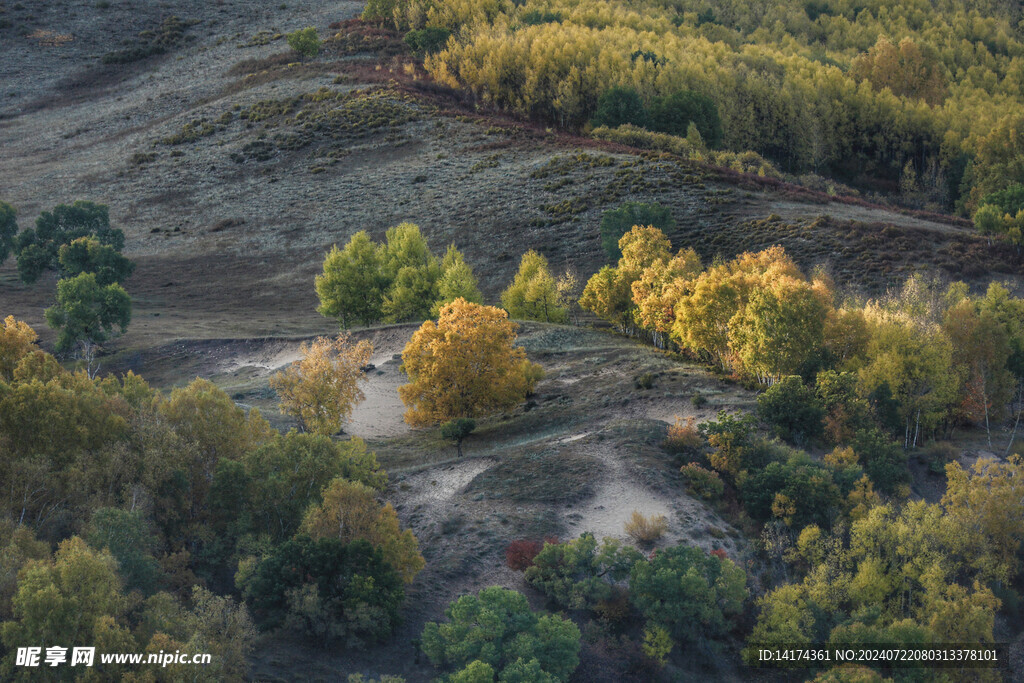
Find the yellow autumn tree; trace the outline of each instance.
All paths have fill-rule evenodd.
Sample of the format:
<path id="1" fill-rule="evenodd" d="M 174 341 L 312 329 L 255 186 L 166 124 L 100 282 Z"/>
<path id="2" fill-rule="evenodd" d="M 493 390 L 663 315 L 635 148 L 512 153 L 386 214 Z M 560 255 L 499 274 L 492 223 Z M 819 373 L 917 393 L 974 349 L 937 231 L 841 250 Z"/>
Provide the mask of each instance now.
<path id="1" fill-rule="evenodd" d="M 7 316 L 0 327 L 0 379 L 10 381 L 13 377 L 14 370 L 21 358 L 27 355 L 38 348 L 35 344 L 37 336 L 34 330 L 26 323 L 17 320 L 12 316 Z"/>
<path id="2" fill-rule="evenodd" d="M 411 583 L 417 574 L 425 565 L 425 559 L 419 554 L 417 540 L 410 530 L 401 531 L 396 512 L 390 504 L 380 505 L 376 499 L 376 491 L 363 483 L 336 478 L 324 489 L 321 503 L 308 509 L 299 531 L 315 539 L 337 538 L 346 544 L 360 539 L 380 548 L 386 561 L 394 567 L 406 583 Z"/>
<path id="3" fill-rule="evenodd" d="M 335 434 L 351 413 L 354 406 L 366 397 L 357 384 L 366 379 L 363 369 L 367 364 L 373 351 L 372 344 L 365 340 L 352 344 L 347 334 L 332 340 L 322 336 L 310 344 L 302 346 L 303 358 L 293 363 L 289 368 L 271 377 L 269 385 L 279 393 L 281 411 L 297 419 L 306 431 L 326 435 Z"/>
<path id="4" fill-rule="evenodd" d="M 416 331 L 402 354 L 403 368 L 410 380 L 409 384 L 399 387 L 398 391 L 407 408 L 405 419 L 412 426 L 426 426 L 462 417 L 476 418 L 512 408 L 524 400 L 542 374 L 539 366 L 528 361 L 522 348 L 515 346 L 517 325 L 509 320 L 506 311 L 497 308 L 470 303 L 460 298 L 442 308 L 437 322 L 427 321 Z"/>

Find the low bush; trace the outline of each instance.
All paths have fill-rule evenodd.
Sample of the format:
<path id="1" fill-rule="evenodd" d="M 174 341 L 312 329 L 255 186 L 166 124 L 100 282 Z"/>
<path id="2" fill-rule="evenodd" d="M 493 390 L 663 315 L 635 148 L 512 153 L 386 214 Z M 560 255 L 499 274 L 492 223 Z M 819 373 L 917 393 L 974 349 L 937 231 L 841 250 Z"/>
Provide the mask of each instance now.
<path id="1" fill-rule="evenodd" d="M 644 545 L 652 544 L 661 538 L 668 529 L 668 521 L 664 515 L 653 515 L 647 518 L 638 511 L 634 510 L 630 518 L 624 525 L 625 532 L 638 543 Z"/>
<path id="2" fill-rule="evenodd" d="M 683 466 L 680 470 L 690 493 L 706 500 L 716 499 L 722 496 L 724 492 L 724 483 L 716 472 L 704 468 L 696 464 L 691 463 Z"/>
<path id="3" fill-rule="evenodd" d="M 540 552 L 543 546 L 541 542 L 533 540 L 520 539 L 512 542 L 506 549 L 506 563 L 509 568 L 518 571 L 522 571 L 533 565 L 534 559 Z"/>
<path id="4" fill-rule="evenodd" d="M 701 454 L 706 446 L 705 438 L 700 432 L 693 417 L 687 417 L 684 423 L 682 418 L 677 416 L 675 424 L 669 427 L 667 436 L 662 446 L 667 452 L 681 456 L 691 458 Z"/>

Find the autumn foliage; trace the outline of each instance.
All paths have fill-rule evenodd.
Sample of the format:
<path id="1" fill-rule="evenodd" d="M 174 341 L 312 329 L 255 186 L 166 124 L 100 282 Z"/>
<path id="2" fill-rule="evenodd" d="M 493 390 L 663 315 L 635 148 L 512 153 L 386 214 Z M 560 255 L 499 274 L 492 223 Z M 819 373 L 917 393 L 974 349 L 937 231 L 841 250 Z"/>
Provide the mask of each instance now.
<path id="1" fill-rule="evenodd" d="M 365 398 L 358 382 L 365 380 L 363 369 L 369 361 L 373 349 L 371 342 L 364 340 L 352 345 L 347 335 L 341 335 L 333 340 L 322 337 L 302 347 L 303 358 L 295 362 L 284 371 L 276 374 L 270 379 L 270 386 L 278 392 L 282 412 L 298 419 L 306 431 L 327 435 L 335 434 L 351 413 L 354 406 Z"/>
<path id="2" fill-rule="evenodd" d="M 512 541 L 506 549 L 506 563 L 509 568 L 518 571 L 522 571 L 533 564 L 533 560 L 539 553 L 543 546 L 541 542 L 534 540 L 521 539 Z"/>
<path id="3" fill-rule="evenodd" d="M 405 419 L 412 426 L 426 426 L 462 417 L 481 417 L 512 408 L 522 402 L 535 385 L 539 367 L 527 360 L 522 348 L 515 346 L 517 325 L 509 320 L 506 312 L 498 308 L 470 303 L 460 298 L 442 308 L 437 322 L 427 321 L 414 334 L 402 353 L 403 367 L 410 380 L 409 384 L 399 387 L 398 391 L 407 408 Z"/>

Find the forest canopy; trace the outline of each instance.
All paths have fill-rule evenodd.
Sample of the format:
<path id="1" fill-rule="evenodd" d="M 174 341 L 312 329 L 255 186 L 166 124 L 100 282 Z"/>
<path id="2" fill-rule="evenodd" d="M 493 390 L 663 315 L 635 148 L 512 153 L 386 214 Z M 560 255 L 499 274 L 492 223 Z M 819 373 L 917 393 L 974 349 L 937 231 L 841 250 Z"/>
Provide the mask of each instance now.
<path id="1" fill-rule="evenodd" d="M 1024 179 L 1006 175 L 1007 162 L 985 149 L 1004 150 L 1021 122 L 1024 102 L 1024 46 L 1020 4 L 996 0 L 883 2 L 838 0 L 759 2 L 687 0 L 596 1 L 534 0 L 516 4 L 507 0 L 381 0 L 368 4 L 363 18 L 392 22 L 401 30 L 433 28 L 452 32 L 443 49 L 425 57 L 425 67 L 438 82 L 470 90 L 479 99 L 526 115 L 568 126 L 631 124 L 683 135 L 691 121 L 707 141 L 735 152 L 753 151 L 772 160 L 785 172 L 826 174 L 872 190 L 904 194 L 915 201 L 946 209 L 955 205 L 973 212 L 982 196 Z M 994 130 L 1007 139 L 991 140 Z"/>

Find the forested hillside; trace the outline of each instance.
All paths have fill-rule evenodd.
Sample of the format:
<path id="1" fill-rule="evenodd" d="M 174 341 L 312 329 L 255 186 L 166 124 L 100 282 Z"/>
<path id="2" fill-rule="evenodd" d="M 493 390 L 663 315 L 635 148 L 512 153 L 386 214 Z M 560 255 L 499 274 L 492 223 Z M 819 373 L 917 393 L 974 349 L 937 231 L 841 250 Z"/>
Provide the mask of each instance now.
<path id="1" fill-rule="evenodd" d="M 581 125 L 600 110 L 602 98 L 615 88 L 633 90 L 652 111 L 626 111 L 612 124 L 633 123 L 686 136 L 685 102 L 675 98 L 692 93 L 712 101 L 720 127 L 697 125 L 707 144 L 736 152 L 755 151 L 787 173 L 830 175 L 859 187 L 901 195 L 913 203 L 972 211 L 986 195 L 1021 180 L 1021 111 L 1024 88 L 1024 43 L 1020 34 L 1021 7 L 1014 2 L 853 2 L 845 0 L 758 2 L 679 0 L 632 2 L 489 1 L 371 0 L 363 16 L 393 20 L 401 29 L 438 30 L 425 66 L 435 78 L 517 112 L 564 125 Z"/>
<path id="2" fill-rule="evenodd" d="M 346 681 L 350 683 L 577 683 L 635 681 L 1014 681 L 1024 676 L 1024 463 L 1018 455 L 1024 435 L 1024 15 L 1019 2 L 827 0 L 368 0 L 364 2 L 207 0 L 0 0 L 0 504 L 0 679 L 72 681 Z M 901 668 L 889 656 L 843 664 L 835 653 L 880 647 L 926 659 Z M 797 649 L 828 647 L 832 658 L 793 662 Z"/>

